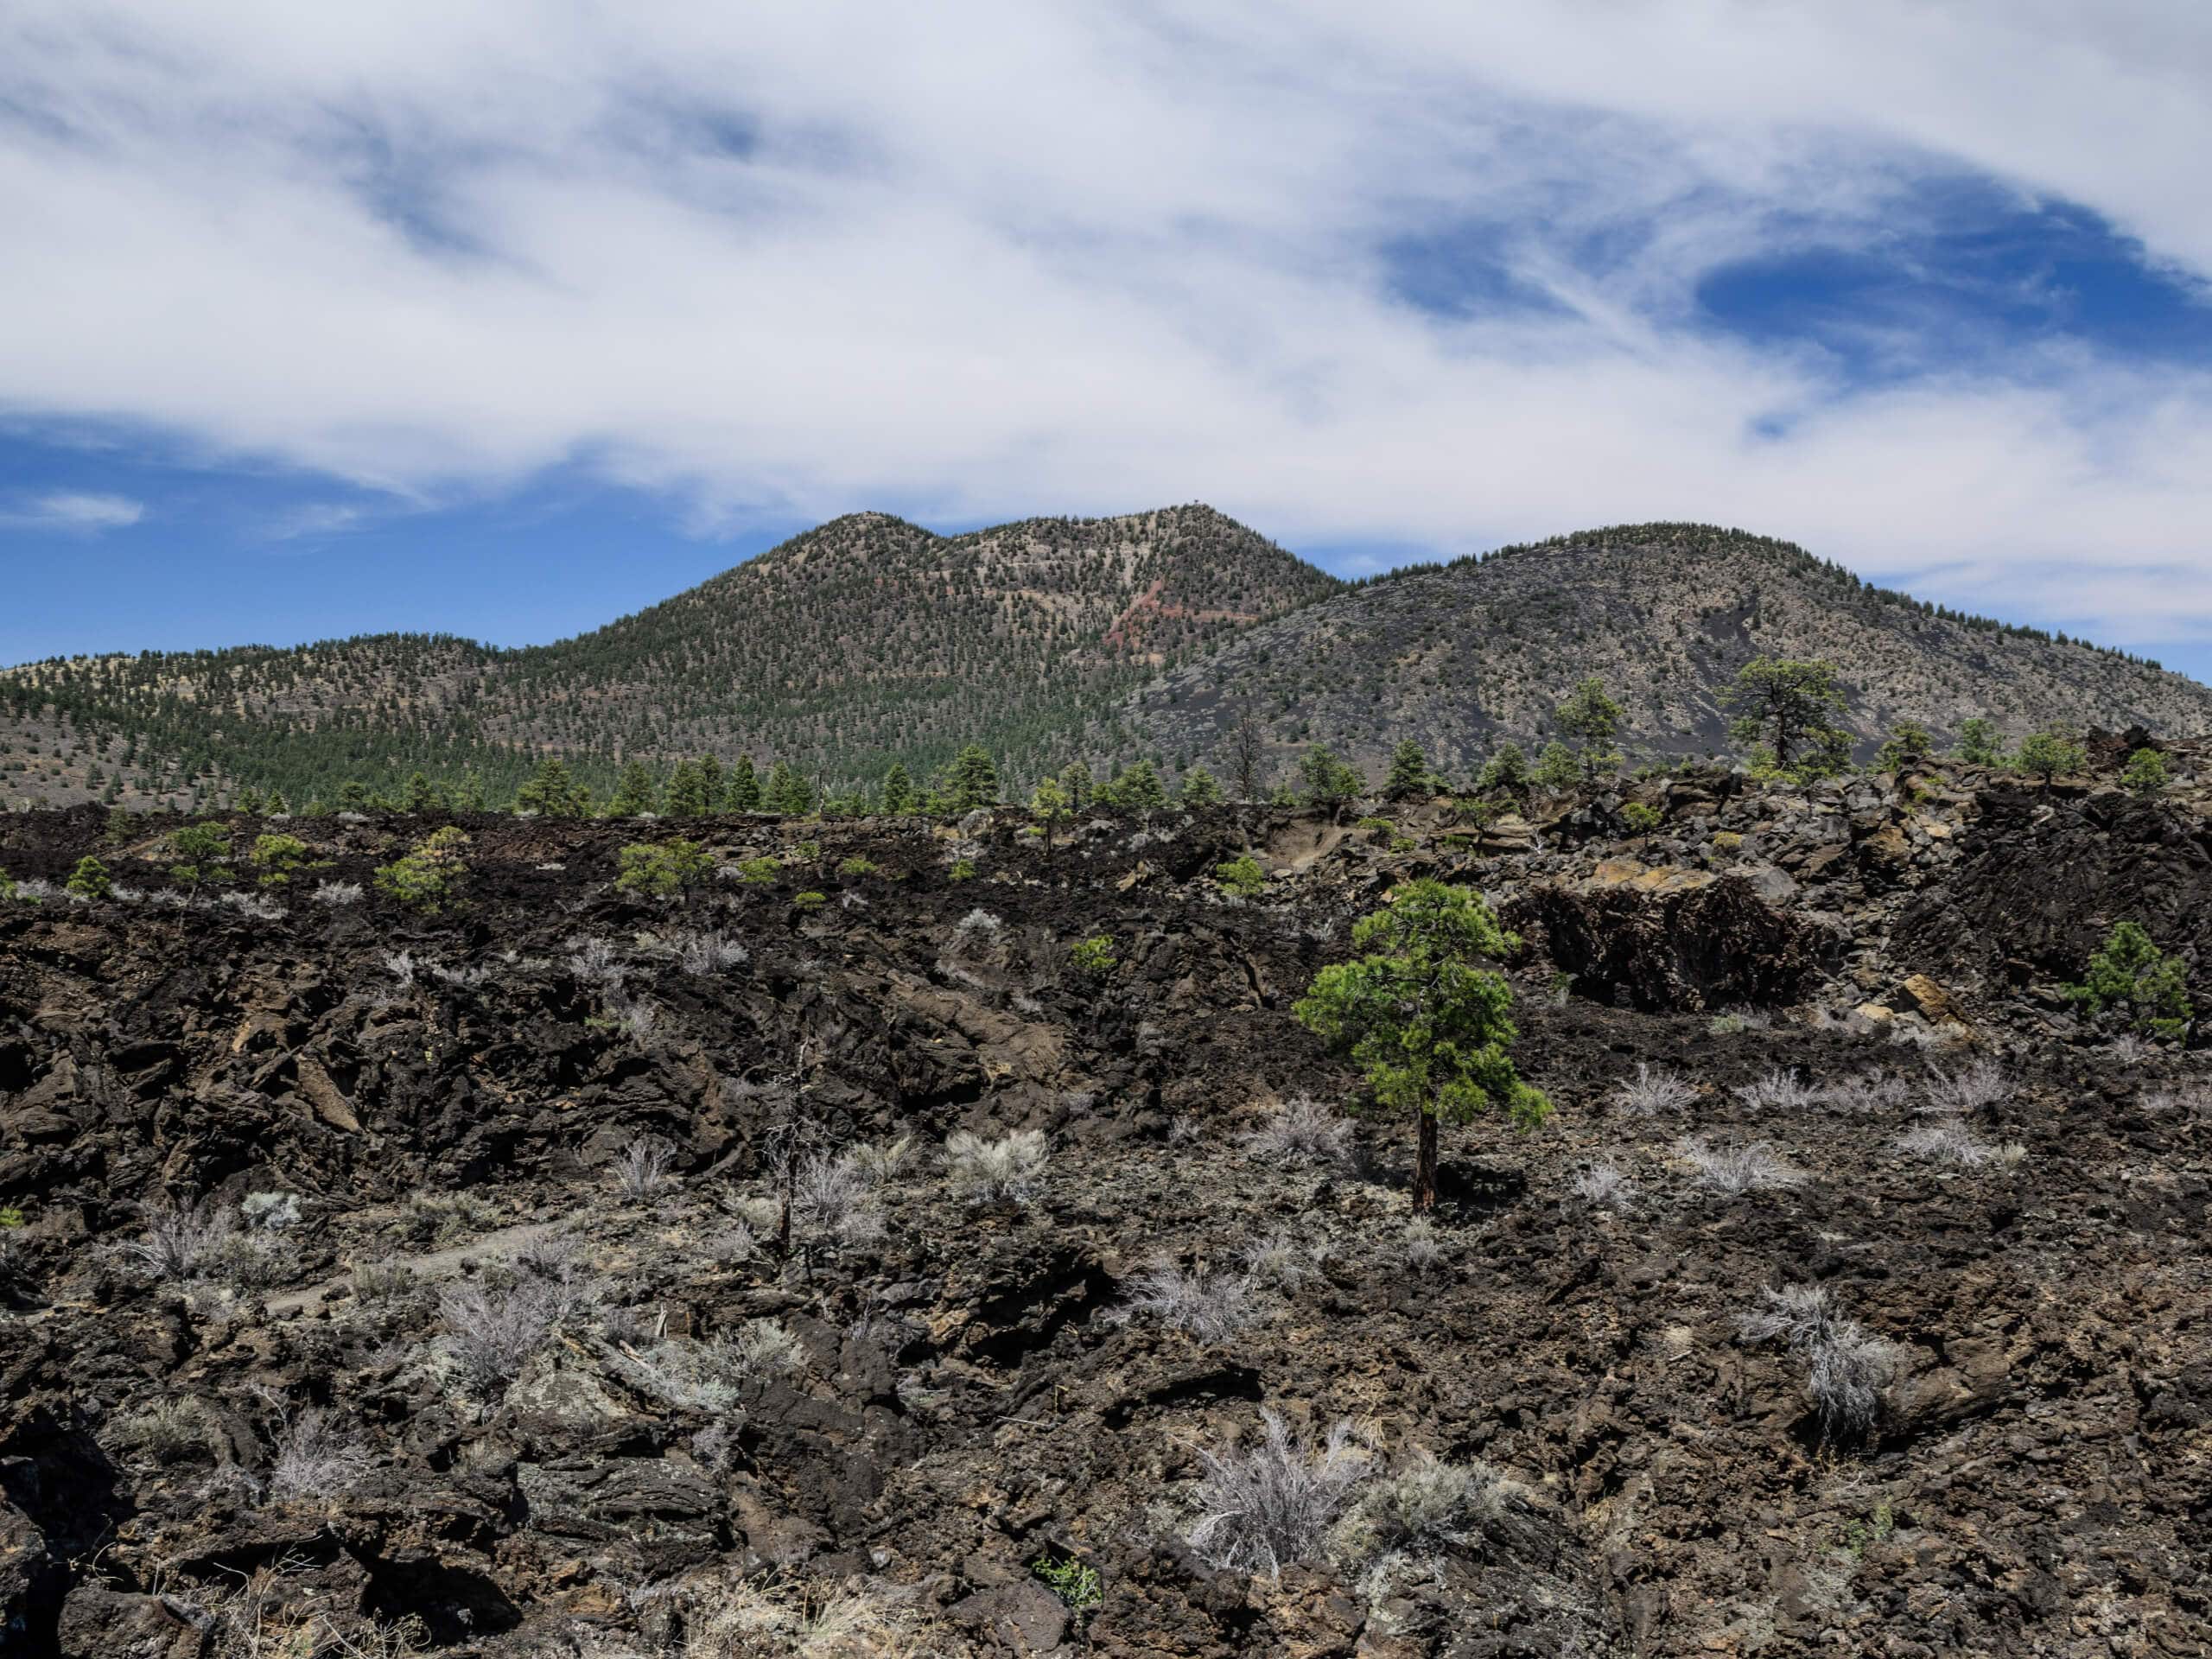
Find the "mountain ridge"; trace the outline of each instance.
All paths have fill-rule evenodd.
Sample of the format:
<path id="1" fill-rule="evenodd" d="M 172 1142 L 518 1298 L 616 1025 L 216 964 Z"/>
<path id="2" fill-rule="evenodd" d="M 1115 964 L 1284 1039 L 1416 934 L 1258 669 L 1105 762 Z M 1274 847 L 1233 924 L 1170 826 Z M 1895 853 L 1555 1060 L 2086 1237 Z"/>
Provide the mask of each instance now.
<path id="1" fill-rule="evenodd" d="M 1629 710 L 1628 747 L 1644 756 L 1719 752 L 1726 740 L 1718 689 L 1751 655 L 1826 656 L 1840 664 L 1862 749 L 1902 717 L 1949 735 L 1968 712 L 1988 715 L 2014 734 L 2046 721 L 2212 730 L 2212 690 L 2119 652 L 1910 600 L 1780 539 L 1688 523 L 1606 526 L 1344 582 L 1212 507 L 1192 504 L 1102 518 L 1036 517 L 945 536 L 882 512 L 843 514 L 651 606 L 559 641 L 504 649 L 447 634 L 375 634 L 303 645 L 53 659 L 0 671 L 0 800 L 56 804 L 91 798 L 188 805 L 251 786 L 304 799 L 351 779 L 391 790 L 410 773 L 474 774 L 502 799 L 544 753 L 559 753 L 602 790 L 626 760 L 781 758 L 840 787 L 875 780 L 893 760 L 924 773 L 972 740 L 996 752 L 1017 783 L 1077 756 L 1103 766 L 1148 753 L 1171 768 L 1220 762 L 1228 728 L 1248 703 L 1262 712 L 1276 771 L 1325 741 L 1374 766 L 1400 737 L 1413 736 L 1454 777 L 1470 771 L 1500 741 L 1542 742 L 1553 706 L 1585 672 L 1605 677 Z"/>

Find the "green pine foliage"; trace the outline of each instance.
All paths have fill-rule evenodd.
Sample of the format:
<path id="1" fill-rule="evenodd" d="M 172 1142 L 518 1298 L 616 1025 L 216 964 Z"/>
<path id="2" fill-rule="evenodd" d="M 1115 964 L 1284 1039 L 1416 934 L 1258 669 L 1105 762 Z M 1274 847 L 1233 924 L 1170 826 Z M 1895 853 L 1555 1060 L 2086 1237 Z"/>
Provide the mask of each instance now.
<path id="1" fill-rule="evenodd" d="M 1357 960 L 1324 968 L 1294 1010 L 1299 1020 L 1359 1067 L 1376 1107 L 1419 1118 L 1420 1136 L 1414 1199 L 1417 1210 L 1435 1203 L 1439 1122 L 1465 1123 L 1484 1110 L 1501 1109 L 1517 1128 L 1531 1128 L 1543 1122 L 1552 1108 L 1543 1095 L 1521 1080 L 1509 1052 L 1518 1033 L 1511 1017 L 1512 991 L 1502 974 L 1482 964 L 1510 956 L 1519 945 L 1476 893 L 1424 879 L 1402 887 L 1386 907 L 1360 919 L 1353 931 Z"/>
<path id="2" fill-rule="evenodd" d="M 2186 1036 L 2194 1013 L 2187 983 L 2187 964 L 2179 956 L 2163 953 L 2139 923 L 2121 921 L 2112 929 L 2101 948 L 2091 957 L 2083 983 L 2066 988 L 2068 996 L 2098 1019 L 2117 1012 L 2139 1033 L 2163 1039 L 2177 1040 Z"/>
<path id="3" fill-rule="evenodd" d="M 623 847 L 618 855 L 619 872 L 614 886 L 618 891 L 639 896 L 688 898 L 714 875 L 714 857 L 697 842 L 679 838 L 660 844 L 636 843 Z"/>

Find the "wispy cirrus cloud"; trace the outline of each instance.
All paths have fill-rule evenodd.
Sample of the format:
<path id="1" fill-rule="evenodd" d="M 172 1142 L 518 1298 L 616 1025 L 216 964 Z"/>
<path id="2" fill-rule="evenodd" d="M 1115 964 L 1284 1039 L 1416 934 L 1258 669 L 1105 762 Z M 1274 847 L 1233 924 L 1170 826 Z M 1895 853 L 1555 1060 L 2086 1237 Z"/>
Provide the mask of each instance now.
<path id="1" fill-rule="evenodd" d="M 878 505 L 945 521 L 1209 499 L 1295 544 L 1355 541 L 1439 553 L 1605 521 L 1684 516 L 1789 534 L 1877 576 L 1929 577 L 1939 596 L 2130 639 L 2212 634 L 2212 209 L 2197 158 L 2212 151 L 2212 14 L 2182 0 L 1737 4 L 1719 0 L 1477 8 L 1412 1 L 1041 7 L 981 0 L 918 11 L 848 3 L 741 13 L 700 1 L 636 12 L 607 4 L 271 8 L 242 0 L 27 0 L 0 20 L 0 211 L 16 231 L 0 284 L 0 410 L 27 420 L 130 422 L 209 454 L 427 500 L 486 498 L 568 468 L 647 492 L 696 533 Z"/>
<path id="2" fill-rule="evenodd" d="M 140 522 L 146 513 L 142 502 L 116 494 L 62 491 L 26 496 L 13 502 L 0 503 L 0 525 L 86 534 L 130 527 Z"/>

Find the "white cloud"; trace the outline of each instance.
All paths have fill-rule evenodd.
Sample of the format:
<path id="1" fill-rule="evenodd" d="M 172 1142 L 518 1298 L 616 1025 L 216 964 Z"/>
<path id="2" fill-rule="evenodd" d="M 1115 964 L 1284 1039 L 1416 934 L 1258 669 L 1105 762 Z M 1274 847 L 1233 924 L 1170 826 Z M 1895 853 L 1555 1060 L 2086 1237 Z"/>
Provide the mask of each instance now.
<path id="1" fill-rule="evenodd" d="M 1790 535 L 1875 575 L 1942 569 L 1960 598 L 2012 614 L 2028 606 L 2120 639 L 2212 632 L 2212 376 L 2058 347 L 1849 394 L 1818 355 L 1717 340 L 1683 326 L 1700 276 L 1747 252 L 1815 239 L 1878 244 L 1921 180 L 1967 170 L 2102 213 L 2172 271 L 2212 276 L 2212 200 L 2197 176 L 2212 144 L 2212 15 L 2184 1 L 1805 3 L 1287 4 L 755 8 L 394 4 L 333 10 L 251 0 L 25 0 L 1 18 L 0 206 L 0 415 L 153 423 L 198 446 L 420 497 L 502 487 L 564 462 L 669 494 L 693 525 L 886 505 L 950 520 L 1208 499 L 1283 539 L 1468 547 L 1618 519 L 1694 517 Z M 1385 250 L 1395 238 L 1458 230 L 1545 309 L 1440 317 L 1394 293 Z"/>
<path id="2" fill-rule="evenodd" d="M 90 533 L 129 527 L 140 522 L 145 512 L 141 502 L 115 494 L 57 492 L 28 497 L 10 508 L 0 508 L 0 527 L 48 530 Z"/>

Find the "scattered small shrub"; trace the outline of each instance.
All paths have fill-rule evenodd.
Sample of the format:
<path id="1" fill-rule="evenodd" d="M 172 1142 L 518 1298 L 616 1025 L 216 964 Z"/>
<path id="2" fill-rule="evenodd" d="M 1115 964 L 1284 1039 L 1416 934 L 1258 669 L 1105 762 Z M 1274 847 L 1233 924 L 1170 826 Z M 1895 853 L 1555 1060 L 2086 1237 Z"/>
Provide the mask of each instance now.
<path id="1" fill-rule="evenodd" d="M 1821 1091 L 1802 1081 L 1794 1071 L 1778 1066 L 1750 1084 L 1739 1085 L 1732 1091 L 1746 1108 L 1755 1110 L 1770 1109 L 1798 1111 L 1808 1110 L 1821 1103 Z"/>
<path id="2" fill-rule="evenodd" d="M 413 852 L 372 872 L 376 889 L 410 908 L 435 914 L 457 899 L 469 871 L 464 856 L 470 838 L 456 826 L 448 825 L 434 832 Z"/>
<path id="3" fill-rule="evenodd" d="M 257 880 L 263 887 L 284 886 L 306 867 L 313 854 L 305 842 L 289 835 L 264 833 L 257 838 L 247 857 L 260 873 Z"/>
<path id="4" fill-rule="evenodd" d="M 1052 1592 L 1080 1622 L 1103 1604 L 1103 1578 L 1096 1568 L 1071 1559 L 1059 1560 L 1043 1556 L 1031 1563 L 1031 1573 Z"/>
<path id="5" fill-rule="evenodd" d="M 1443 1239 L 1433 1221 L 1427 1215 L 1417 1215 L 1408 1225 L 1402 1240 L 1403 1262 L 1411 1272 L 1424 1275 L 1441 1264 L 1445 1254 Z"/>
<path id="6" fill-rule="evenodd" d="M 1653 807 L 1643 802 L 1629 802 L 1623 807 L 1621 816 L 1624 823 L 1630 830 L 1637 834 L 1645 834 L 1658 828 L 1662 821 L 1662 814 Z"/>
<path id="7" fill-rule="evenodd" d="M 818 910 L 827 903 L 827 895 L 820 891 L 809 890 L 795 894 L 792 902 L 795 907 L 803 911 Z"/>
<path id="8" fill-rule="evenodd" d="M 1715 1147 L 1702 1142 L 1683 1142 L 1679 1151 L 1691 1164 L 1701 1185 L 1730 1197 L 1801 1185 L 1805 1178 L 1802 1173 L 1790 1165 L 1764 1141 Z"/>
<path id="9" fill-rule="evenodd" d="M 1404 1466 L 1388 1475 L 1376 1475 L 1361 1484 L 1357 1497 L 1328 1535 L 1332 1553 L 1358 1564 L 1388 1554 L 1433 1554 L 1465 1543 L 1490 1520 L 1502 1514 L 1510 1484 L 1489 1465 L 1463 1465 L 1445 1462 L 1422 1448 Z"/>
<path id="10" fill-rule="evenodd" d="M 566 1288 L 540 1279 L 525 1279 L 505 1289 L 475 1282 L 448 1288 L 441 1296 L 440 1313 L 463 1374 L 474 1387 L 488 1395 L 504 1389 L 551 1332 L 571 1302 Z"/>
<path id="11" fill-rule="evenodd" d="M 864 877 L 879 874 L 881 867 L 874 861 L 863 855 L 855 855 L 844 859 L 836 865 L 836 873 L 842 877 L 849 879 Z"/>
<path id="12" fill-rule="evenodd" d="M 1904 1134 L 1896 1143 L 1900 1151 L 1913 1156 L 1967 1167 L 1978 1167 L 1999 1157 L 1999 1149 L 1955 1118 L 1923 1122 Z"/>
<path id="13" fill-rule="evenodd" d="M 1633 1180 L 1612 1163 L 1601 1161 L 1577 1175 L 1572 1185 L 1574 1193 L 1594 1207 L 1626 1210 L 1632 1207 L 1638 1191 Z"/>
<path id="14" fill-rule="evenodd" d="M 1635 1078 L 1625 1080 L 1617 1086 L 1610 1098 L 1619 1110 L 1638 1116 L 1653 1116 L 1663 1112 L 1685 1111 L 1697 1098 L 1696 1088 L 1670 1067 L 1638 1062 Z"/>
<path id="15" fill-rule="evenodd" d="M 1110 974 L 1120 960 L 1113 954 L 1114 940 L 1112 936 L 1102 934 L 1081 939 L 1070 947 L 1071 959 L 1077 970 L 1092 978 L 1103 978 Z"/>
<path id="16" fill-rule="evenodd" d="M 1132 1316 L 1150 1315 L 1210 1344 L 1225 1340 L 1249 1322 L 1252 1315 L 1250 1283 L 1243 1277 L 1220 1272 L 1185 1271 L 1172 1261 L 1161 1260 L 1140 1271 L 1131 1281 L 1134 1294 L 1126 1308 Z"/>
<path id="17" fill-rule="evenodd" d="M 954 860 L 948 871 L 948 880 L 954 881 L 963 881 L 975 878 L 978 873 L 976 865 L 971 858 L 961 857 Z"/>
<path id="18" fill-rule="evenodd" d="M 1745 1008 L 1722 1011 L 1708 1021 L 1708 1033 L 1717 1036 L 1740 1034 L 1746 1032 L 1768 1029 L 1771 1024 L 1770 1016 L 1760 1010 Z"/>
<path id="19" fill-rule="evenodd" d="M 1927 1114 L 1969 1116 L 1997 1105 L 2010 1097 L 2011 1084 L 2001 1069 L 1989 1060 L 1976 1060 L 1948 1071 L 1931 1065 L 1929 1068 L 1921 1110 Z"/>
<path id="20" fill-rule="evenodd" d="M 343 1433 L 327 1411 L 310 1407 L 286 1417 L 277 1440 L 265 1491 L 270 1501 L 283 1502 L 298 1498 L 326 1498 L 341 1496 L 358 1485 L 374 1465 L 367 1451 L 358 1440 Z"/>
<path id="21" fill-rule="evenodd" d="M 965 1130 L 956 1131 L 946 1140 L 944 1152 L 949 1178 L 955 1194 L 973 1205 L 1000 1201 L 1028 1202 L 1041 1178 L 1049 1156 L 1041 1130 L 1019 1129 L 996 1140 L 988 1140 Z"/>
<path id="22" fill-rule="evenodd" d="M 1313 1163 L 1349 1168 L 1353 1165 L 1354 1124 L 1349 1118 L 1305 1094 L 1285 1101 L 1263 1123 L 1243 1136 L 1242 1144 L 1250 1154 L 1270 1161 Z"/>
<path id="23" fill-rule="evenodd" d="M 621 985 L 627 972 L 607 939 L 584 936 L 569 941 L 570 951 L 565 962 L 571 976 L 580 983 L 609 991 Z"/>
<path id="24" fill-rule="evenodd" d="M 283 1192 L 258 1192 L 249 1194 L 240 1204 L 240 1219 L 249 1230 L 269 1233 L 282 1232 L 296 1224 L 301 1218 L 301 1201 L 298 1195 Z"/>
<path id="25" fill-rule="evenodd" d="M 1757 1343 L 1782 1339 L 1808 1366 L 1807 1392 L 1820 1414 L 1824 1437 L 1833 1440 L 1841 1433 L 1860 1437 L 1872 1427 L 1879 1412 L 1881 1391 L 1897 1372 L 1898 1359 L 1895 1349 L 1840 1312 L 1826 1286 L 1795 1286 L 1762 1291 L 1763 1307 L 1741 1318 L 1739 1326 L 1745 1339 Z"/>
<path id="26" fill-rule="evenodd" d="M 1193 1552 L 1215 1569 L 1280 1575 L 1281 1568 L 1319 1555 L 1332 1528 L 1370 1466 L 1366 1452 L 1352 1444 L 1350 1423 L 1338 1421 L 1318 1446 L 1269 1409 L 1262 1413 L 1262 1435 L 1257 1444 L 1216 1451 L 1201 1448 L 1200 1517 L 1187 1536 Z"/>
<path id="27" fill-rule="evenodd" d="M 1904 1080 L 1892 1077 L 1878 1068 L 1869 1068 L 1825 1086 L 1820 1091 L 1821 1103 L 1829 1109 L 1853 1115 L 1867 1114 L 1883 1109 L 1902 1108 L 1910 1092 Z"/>
<path id="28" fill-rule="evenodd" d="M 872 1183 L 879 1185 L 893 1180 L 904 1172 L 912 1159 L 915 1144 L 912 1136 L 902 1135 L 889 1142 L 879 1144 L 865 1144 L 853 1147 L 846 1156 Z"/>
<path id="29" fill-rule="evenodd" d="M 232 1230 L 228 1216 L 202 1199 L 185 1204 L 162 1202 L 146 1208 L 146 1235 L 127 1246 L 132 1255 L 156 1278 L 180 1281 L 194 1278 L 213 1264 L 216 1252 Z"/>
<path id="30" fill-rule="evenodd" d="M 792 1198 L 794 1217 L 810 1230 L 846 1246 L 864 1245 L 881 1237 L 884 1229 L 883 1215 L 867 1171 L 855 1158 L 818 1152 L 802 1160 L 795 1173 Z"/>
<path id="31" fill-rule="evenodd" d="M 675 1150 L 668 1142 L 657 1137 L 639 1137 L 628 1141 L 613 1164 L 619 1188 L 628 1197 L 646 1197 L 674 1183 L 671 1170 Z"/>
<path id="32" fill-rule="evenodd" d="M 331 908 L 345 907 L 359 903 L 363 894 L 361 884 L 352 882 L 336 882 L 325 880 L 319 883 L 315 892 L 310 895 L 312 902 Z"/>
<path id="33" fill-rule="evenodd" d="M 1300 1246 L 1287 1232 L 1280 1231 L 1249 1242 L 1238 1253 L 1248 1281 L 1294 1296 L 1320 1268 L 1318 1250 Z"/>
<path id="34" fill-rule="evenodd" d="M 774 880 L 782 868 L 781 861 L 773 856 L 760 855 L 740 861 L 736 866 L 739 879 L 747 883 L 759 884 Z"/>

